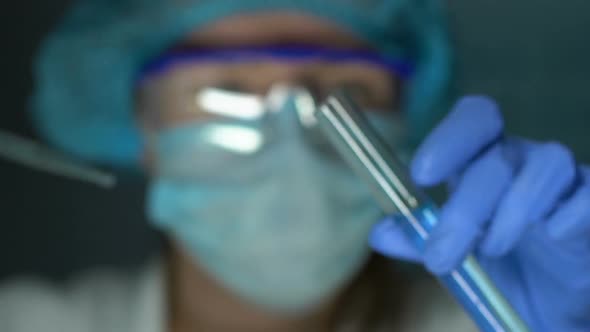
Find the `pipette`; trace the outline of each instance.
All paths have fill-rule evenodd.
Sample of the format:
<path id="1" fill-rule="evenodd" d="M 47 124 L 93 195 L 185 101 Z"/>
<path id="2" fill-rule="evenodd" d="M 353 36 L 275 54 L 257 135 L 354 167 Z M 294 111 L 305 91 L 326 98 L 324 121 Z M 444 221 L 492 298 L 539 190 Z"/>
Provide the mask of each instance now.
<path id="1" fill-rule="evenodd" d="M 113 175 L 72 160 L 45 147 L 34 141 L 20 137 L 10 133 L 0 131 L 0 156 L 6 159 L 29 167 L 38 170 L 52 174 L 68 178 L 93 184 L 106 189 L 111 188 L 115 185 L 116 179 Z"/>
<path id="2" fill-rule="evenodd" d="M 342 90 L 329 97 L 323 105 L 316 109 L 316 116 L 319 125 L 330 141 L 359 176 L 366 181 L 384 212 L 394 217 L 392 221 L 399 224 L 417 249 L 422 251 L 430 233 L 438 221 L 438 210 L 429 198 L 413 184 L 407 169 L 395 156 L 370 126 L 363 114 L 355 103 Z M 497 289 L 473 256 L 469 255 L 457 268 L 448 274 L 438 278 L 463 307 L 482 331 L 491 332 L 527 332 L 528 328 L 508 302 Z"/>

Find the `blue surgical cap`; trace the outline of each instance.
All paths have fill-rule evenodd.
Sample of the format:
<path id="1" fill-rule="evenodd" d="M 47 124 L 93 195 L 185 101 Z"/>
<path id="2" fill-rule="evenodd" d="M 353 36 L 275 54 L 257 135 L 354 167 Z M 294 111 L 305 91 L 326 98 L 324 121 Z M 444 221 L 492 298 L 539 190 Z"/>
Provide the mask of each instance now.
<path id="1" fill-rule="evenodd" d="M 57 28 L 50 34 L 42 45 L 36 64 L 36 89 L 31 100 L 32 120 L 40 134 L 56 147 L 85 160 L 125 167 L 137 167 L 140 160 L 143 142 L 134 115 L 134 82 L 142 66 L 176 43 L 191 31 L 226 16 L 243 13 L 277 10 L 298 12 L 326 19 L 342 26 L 368 42 L 385 56 L 395 59 L 410 59 L 415 63 L 416 72 L 406 85 L 403 103 L 411 121 L 412 133 L 422 133 L 439 106 L 449 75 L 449 50 L 443 20 L 441 0 L 181 0 L 84 0 L 74 5 Z"/>

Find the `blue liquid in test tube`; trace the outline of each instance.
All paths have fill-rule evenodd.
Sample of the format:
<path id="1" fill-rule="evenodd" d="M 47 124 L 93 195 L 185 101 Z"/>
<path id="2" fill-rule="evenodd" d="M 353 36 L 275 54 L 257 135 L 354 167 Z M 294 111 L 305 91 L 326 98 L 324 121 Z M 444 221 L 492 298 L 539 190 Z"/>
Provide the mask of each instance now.
<path id="1" fill-rule="evenodd" d="M 404 165 L 398 160 L 376 134 L 352 100 L 341 91 L 329 97 L 323 105 L 316 110 L 316 117 L 320 127 L 327 135 L 330 141 L 361 178 L 365 180 L 385 213 L 393 216 L 393 221 L 401 226 L 409 238 L 419 250 L 423 250 L 430 233 L 438 222 L 438 212 L 435 205 L 413 184 Z M 529 331 L 525 324 L 489 278 L 471 254 L 457 268 L 446 275 L 438 277 L 442 285 L 452 294 L 482 331 L 491 332 L 524 332 Z"/>

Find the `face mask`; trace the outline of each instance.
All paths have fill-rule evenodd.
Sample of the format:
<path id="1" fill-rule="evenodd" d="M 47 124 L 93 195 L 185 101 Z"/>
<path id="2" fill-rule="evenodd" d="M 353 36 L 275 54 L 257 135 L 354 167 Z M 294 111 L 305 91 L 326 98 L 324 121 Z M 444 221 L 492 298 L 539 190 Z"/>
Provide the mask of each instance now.
<path id="1" fill-rule="evenodd" d="M 291 95 L 261 119 L 249 121 L 220 121 L 190 124 L 161 133 L 157 141 L 158 176 L 151 185 L 148 214 L 153 223 L 170 234 L 182 244 L 207 271 L 226 287 L 246 300 L 271 310 L 286 313 L 299 313 L 311 310 L 334 293 L 358 273 L 369 253 L 367 238 L 372 224 L 379 219 L 380 213 L 368 190 L 326 144 L 319 134 L 303 127 L 295 98 Z"/>

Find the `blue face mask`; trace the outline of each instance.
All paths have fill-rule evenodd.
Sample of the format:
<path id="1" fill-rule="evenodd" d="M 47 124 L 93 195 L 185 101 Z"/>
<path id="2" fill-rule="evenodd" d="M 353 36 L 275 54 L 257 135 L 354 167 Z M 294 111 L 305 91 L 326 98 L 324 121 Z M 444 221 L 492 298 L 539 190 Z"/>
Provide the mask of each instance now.
<path id="1" fill-rule="evenodd" d="M 149 198 L 149 216 L 153 223 L 173 236 L 210 273 L 226 287 L 245 299 L 270 310 L 286 313 L 299 313 L 312 309 L 334 294 L 358 272 L 370 254 L 367 239 L 370 228 L 381 216 L 367 189 L 326 144 L 319 134 L 301 125 L 301 114 L 294 99 L 289 97 L 262 119 L 254 121 L 220 121 L 190 124 L 161 133 L 157 143 L 157 176 L 152 183 Z"/>

